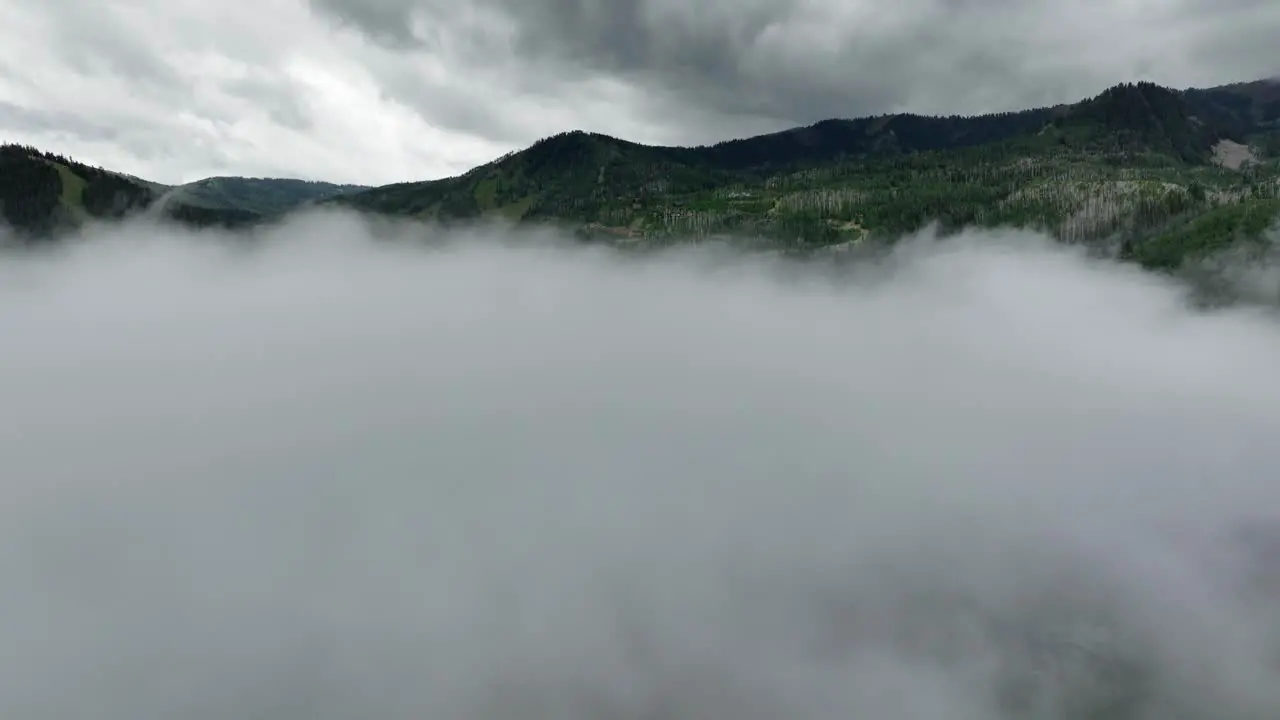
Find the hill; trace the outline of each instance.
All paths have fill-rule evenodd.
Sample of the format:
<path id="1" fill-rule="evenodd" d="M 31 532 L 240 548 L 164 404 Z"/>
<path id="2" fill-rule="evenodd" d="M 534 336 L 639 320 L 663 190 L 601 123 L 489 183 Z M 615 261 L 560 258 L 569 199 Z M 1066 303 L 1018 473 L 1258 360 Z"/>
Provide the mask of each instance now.
<path id="1" fill-rule="evenodd" d="M 800 250 L 853 245 L 874 237 L 889 239 L 937 220 L 944 230 L 967 225 L 1012 225 L 1040 227 L 1069 242 L 1117 240 L 1127 255 L 1151 266 L 1170 267 L 1190 254 L 1202 253 L 1257 234 L 1275 218 L 1280 174 L 1280 132 L 1274 83 L 1260 82 L 1181 92 L 1148 83 L 1121 84 L 1077 104 L 971 117 L 927 117 L 905 114 L 822 122 L 806 127 L 703 147 L 654 147 L 580 131 L 556 135 L 455 178 L 378 187 L 328 201 L 370 212 L 452 221 L 494 214 L 516 220 L 570 224 L 585 238 L 648 245 L 695 237 L 730 235 L 764 246 Z"/>
<path id="2" fill-rule="evenodd" d="M 248 211 L 264 217 L 277 215 L 320 200 L 369 189 L 359 185 L 342 185 L 326 182 L 279 178 L 213 177 L 171 188 L 172 197 L 183 204 L 213 209 L 227 209 Z"/>
<path id="3" fill-rule="evenodd" d="M 112 220 L 157 208 L 166 216 L 192 225 L 238 227 L 255 221 L 259 217 L 254 213 L 233 208 L 214 209 L 175 202 L 161 208 L 156 203 L 173 188 L 101 168 L 90 166 L 60 155 L 25 146 L 4 145 L 0 147 L 0 216 L 9 226 L 28 238 L 50 237 L 89 220 Z"/>
<path id="4" fill-rule="evenodd" d="M 135 213 L 150 212 L 196 227 L 243 227 L 275 217 L 306 204 L 367 187 L 290 179 L 218 177 L 178 186 L 168 186 L 85 164 L 28 146 L 2 145 L 0 149 L 0 219 L 28 238 L 50 237 L 89 220 L 116 220 Z"/>
<path id="5" fill-rule="evenodd" d="M 453 178 L 366 188 L 280 179 L 212 178 L 176 188 L 150 183 L 27 148 L 8 146 L 0 155 L 0 198 L 6 220 L 28 233 L 49 233 L 88 217 L 111 218 L 146 209 L 195 225 L 245 226 L 315 203 L 386 215 L 452 222 L 489 216 L 572 227 L 583 239 L 646 246 L 726 235 L 752 246 L 800 252 L 850 248 L 870 240 L 886 241 L 935 221 L 946 231 L 965 226 L 1010 225 L 1042 229 L 1067 242 L 1115 242 L 1123 254 L 1150 267 L 1173 268 L 1193 257 L 1260 236 L 1280 212 L 1280 84 L 1260 81 L 1203 89 L 1174 90 L 1149 83 L 1123 83 L 1075 104 L 977 116 L 930 117 L 910 114 L 827 120 L 805 127 L 699 147 L 647 146 L 583 130 L 558 134 Z"/>

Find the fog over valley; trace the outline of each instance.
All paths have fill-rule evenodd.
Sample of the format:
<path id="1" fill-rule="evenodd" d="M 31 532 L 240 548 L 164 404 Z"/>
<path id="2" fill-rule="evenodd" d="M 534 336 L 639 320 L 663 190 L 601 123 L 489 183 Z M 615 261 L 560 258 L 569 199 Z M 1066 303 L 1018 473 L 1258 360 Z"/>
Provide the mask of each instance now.
<path id="1" fill-rule="evenodd" d="M 926 232 L 902 241 L 883 257 L 836 267 L 827 260 L 796 262 L 705 244 L 639 254 L 571 242 L 546 230 L 500 225 L 374 225 L 353 215 L 302 213 L 258 232 L 261 242 L 141 220 L 88 227 L 64 246 L 11 252 L 0 263 L 0 573 L 0 715 L 16 718 L 453 718 L 464 720 L 939 718 L 1264 718 L 1280 716 L 1280 613 L 1272 601 L 1277 583 L 1280 325 L 1264 306 L 1197 309 L 1186 284 L 1023 231 L 966 231 L 940 242 Z M 1278 286 L 1267 269 L 1223 275 L 1262 297 Z"/>

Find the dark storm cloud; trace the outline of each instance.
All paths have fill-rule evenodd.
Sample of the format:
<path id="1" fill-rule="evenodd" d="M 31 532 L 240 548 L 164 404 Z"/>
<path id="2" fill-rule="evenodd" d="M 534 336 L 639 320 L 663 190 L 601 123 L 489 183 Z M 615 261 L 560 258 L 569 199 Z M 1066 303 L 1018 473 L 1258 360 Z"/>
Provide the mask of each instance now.
<path id="1" fill-rule="evenodd" d="M 14 0 L 0 5 L 0 99 L 7 104 L 7 136 L 170 183 L 210 173 L 289 174 L 373 184 L 453 175 L 556 132 L 582 128 L 653 143 L 700 143 L 750 135 L 825 118 L 907 110 L 942 113 L 1012 109 L 1077 100 L 1121 80 L 1146 79 L 1181 87 L 1274 76 L 1273 37 L 1280 37 L 1280 5 L 1256 0 L 1129 0 L 1083 3 L 999 0 L 901 0 L 895 3 L 836 0 L 617 0 L 481 0 L 466 3 L 426 0 L 261 0 L 250 16 L 192 0 L 122 2 Z"/>
<path id="2" fill-rule="evenodd" d="M 530 142 L 527 120 L 500 103 L 495 103 L 483 85 L 466 84 L 455 86 L 429 82 L 420 76 L 412 63 L 380 72 L 381 88 L 385 96 L 402 102 L 430 120 L 434 126 L 450 131 L 476 135 L 495 142 L 522 144 Z"/>
<path id="3" fill-rule="evenodd" d="M 1169 2 L 1164 4 L 1013 2 L 1006 0 L 916 0 L 890 4 L 764 0 L 690 3 L 665 0 L 481 0 L 473 5 L 507 20 L 515 30 L 506 44 L 519 58 L 544 65 L 544 82 L 553 82 L 555 73 L 609 74 L 680 92 L 688 103 L 707 103 L 724 112 L 748 112 L 795 122 L 892 111 L 906 107 L 938 112 L 1021 108 L 1077 99 L 1116 82 L 1151 77 L 1174 85 L 1254 79 L 1275 69 L 1269 39 L 1280 35 L 1280 6 L 1247 0 Z M 437 28 L 441 33 L 460 20 L 456 4 L 433 0 L 383 0 L 374 4 L 344 0 L 310 0 L 314 9 L 366 29 L 372 36 L 404 46 L 413 44 L 415 27 Z M 502 61 L 501 43 L 473 42 L 472 62 Z"/>
<path id="4" fill-rule="evenodd" d="M 701 250 L 630 258 L 502 229 L 402 232 L 441 241 L 428 246 L 372 242 L 370 230 L 349 217 L 295 218 L 256 251 L 143 224 L 91 231 L 79 247 L 0 263 L 0 483 L 0 714 L 13 717 L 605 719 L 628 718 L 1149 718 L 1248 720 L 1280 714 L 1272 666 L 1280 641 L 1267 573 L 1229 537 L 1235 520 L 1274 516 L 1280 330 L 1273 319 L 1244 309 L 1197 315 L 1173 282 L 1082 256 L 1027 233 L 972 233 L 936 246 L 924 239 L 850 275 Z"/>

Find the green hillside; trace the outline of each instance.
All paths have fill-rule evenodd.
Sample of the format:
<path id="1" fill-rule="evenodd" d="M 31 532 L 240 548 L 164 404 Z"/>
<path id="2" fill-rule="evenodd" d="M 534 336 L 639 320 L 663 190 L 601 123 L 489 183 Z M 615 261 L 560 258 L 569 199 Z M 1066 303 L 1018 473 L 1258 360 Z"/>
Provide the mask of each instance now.
<path id="1" fill-rule="evenodd" d="M 327 198 L 368 189 L 364 186 L 354 185 L 341 185 L 325 182 L 278 178 L 214 177 L 190 183 L 174 188 L 174 197 L 185 204 L 204 208 L 241 210 L 251 212 L 265 217 L 287 212 L 301 206 Z"/>
<path id="2" fill-rule="evenodd" d="M 112 220 L 148 210 L 191 226 L 240 228 L 273 218 L 307 204 L 367 187 L 288 179 L 215 177 L 179 186 L 169 186 L 73 161 L 66 157 L 21 145 L 1 145 L 0 150 L 0 216 L 7 225 L 29 238 L 49 237 L 80 225 L 87 220 Z"/>
<path id="3" fill-rule="evenodd" d="M 78 162 L 63 156 L 30 147 L 10 144 L 0 146 L 0 220 L 27 239 L 49 238 L 76 227 L 88 220 L 113 220 L 153 210 L 168 218 L 198 227 L 214 226 L 231 228 L 247 226 L 261 219 L 259 214 L 242 208 L 228 207 L 217 208 L 192 205 L 178 200 L 166 201 L 174 188 Z"/>
<path id="4" fill-rule="evenodd" d="M 0 146 L 0 216 L 7 225 L 29 234 L 48 234 L 61 227 L 76 224 L 87 218 L 117 218 L 148 206 L 157 192 L 143 183 L 99 168 L 90 167 L 61 156 L 15 145 Z"/>
<path id="5" fill-rule="evenodd" d="M 497 214 L 514 220 L 571 224 L 583 238 L 652 246 L 697 237 L 730 236 L 754 245 L 800 250 L 856 244 L 871 238 L 889 239 L 936 221 L 945 230 L 968 226 L 1011 225 L 1044 229 L 1067 242 L 1119 241 L 1126 254 L 1151 266 L 1165 267 L 1256 233 L 1274 219 L 1280 179 L 1280 132 L 1273 84 L 1254 83 L 1179 92 L 1147 83 L 1119 85 L 1075 105 L 972 117 L 887 116 L 821 122 L 808 127 L 702 147 L 651 147 L 586 132 L 563 133 L 451 179 L 383 186 L 328 201 L 370 212 L 451 221 Z"/>
<path id="6" fill-rule="evenodd" d="M 1213 251 L 1260 238 L 1280 213 L 1280 83 L 1261 81 L 1205 89 L 1173 90 L 1148 83 L 1122 84 L 1076 104 L 970 117 L 929 117 L 907 114 L 823 121 L 810 126 L 701 147 L 656 147 L 578 130 L 553 136 L 454 178 L 365 188 L 299 180 L 220 177 L 176 187 L 158 185 L 17 145 L 0 147 L 0 205 L 5 221 L 27 235 L 47 235 L 90 218 L 116 218 L 147 209 L 196 226 L 244 227 L 314 204 L 449 223 L 489 216 L 572 228 L 582 239 L 645 247 L 721 236 L 752 247 L 798 252 L 850 248 L 869 241 L 883 242 L 935 222 L 945 232 L 968 226 L 1014 226 L 1041 229 L 1068 243 L 1114 243 L 1124 256 L 1153 268 L 1170 269 Z"/>

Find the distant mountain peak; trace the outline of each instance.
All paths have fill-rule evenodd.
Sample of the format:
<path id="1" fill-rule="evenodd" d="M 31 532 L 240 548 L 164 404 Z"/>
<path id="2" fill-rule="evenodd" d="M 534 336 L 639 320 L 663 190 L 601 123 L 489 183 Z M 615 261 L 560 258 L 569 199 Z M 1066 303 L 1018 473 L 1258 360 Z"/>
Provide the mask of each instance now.
<path id="1" fill-rule="evenodd" d="M 1234 129 L 1215 122 L 1211 107 L 1198 114 L 1184 93 L 1147 81 L 1122 83 L 1112 86 L 1096 96 L 1075 106 L 1067 115 L 1075 119 L 1095 122 L 1114 135 L 1117 144 L 1123 147 L 1143 148 L 1166 152 L 1187 162 L 1204 162 L 1210 157 L 1214 146 L 1223 139 L 1243 140 Z"/>

